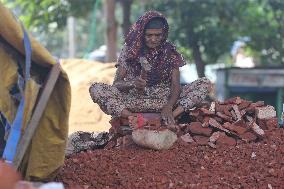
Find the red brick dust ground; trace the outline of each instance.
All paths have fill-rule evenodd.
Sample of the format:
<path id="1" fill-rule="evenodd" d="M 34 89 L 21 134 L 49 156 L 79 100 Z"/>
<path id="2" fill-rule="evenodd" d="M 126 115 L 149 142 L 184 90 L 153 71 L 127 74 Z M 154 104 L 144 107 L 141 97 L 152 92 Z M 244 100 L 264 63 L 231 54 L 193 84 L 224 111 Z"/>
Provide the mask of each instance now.
<path id="1" fill-rule="evenodd" d="M 171 149 L 163 151 L 158 151 L 143 149 L 134 145 L 117 149 L 107 149 L 84 152 L 73 155 L 65 161 L 65 165 L 55 180 L 63 182 L 66 188 L 167 188 L 266 188 L 284 188 L 284 129 L 275 128 L 266 132 L 266 138 L 260 141 L 251 143 L 245 143 L 239 140 L 237 146 L 218 145 L 216 149 L 207 146 L 201 146 L 194 143 L 186 143 L 179 139 Z"/>

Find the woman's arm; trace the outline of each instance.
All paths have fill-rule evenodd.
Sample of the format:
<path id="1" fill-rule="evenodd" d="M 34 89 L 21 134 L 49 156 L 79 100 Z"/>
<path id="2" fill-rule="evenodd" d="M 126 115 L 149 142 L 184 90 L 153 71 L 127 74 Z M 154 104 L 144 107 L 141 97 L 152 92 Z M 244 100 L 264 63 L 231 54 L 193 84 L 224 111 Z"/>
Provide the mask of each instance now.
<path id="1" fill-rule="evenodd" d="M 168 103 L 167 103 L 168 105 L 173 107 L 176 103 L 180 95 L 181 90 L 180 81 L 180 73 L 179 69 L 174 69 L 172 73 L 171 91 L 171 93 Z"/>
<path id="2" fill-rule="evenodd" d="M 121 66 L 119 66 L 116 72 L 115 77 L 113 84 L 118 90 L 123 91 L 128 90 L 134 88 L 140 89 L 144 89 L 146 85 L 146 81 L 143 79 L 139 77 L 133 80 L 129 81 L 125 81 L 124 79 L 126 75 L 126 71 L 127 72 L 125 68 Z"/>
<path id="3" fill-rule="evenodd" d="M 113 85 L 114 86 L 118 89 L 122 91 L 127 90 L 128 90 L 134 87 L 134 81 L 125 81 L 124 79 L 126 75 L 126 69 L 124 67 L 120 66 L 118 66 L 118 68 L 116 72 L 114 80 Z"/>
<path id="4" fill-rule="evenodd" d="M 174 124 L 173 109 L 173 107 L 176 103 L 180 95 L 181 88 L 180 85 L 180 74 L 179 69 L 174 69 L 172 73 L 172 77 L 171 88 L 170 97 L 167 103 L 162 109 L 161 113 L 162 117 L 166 124 Z"/>

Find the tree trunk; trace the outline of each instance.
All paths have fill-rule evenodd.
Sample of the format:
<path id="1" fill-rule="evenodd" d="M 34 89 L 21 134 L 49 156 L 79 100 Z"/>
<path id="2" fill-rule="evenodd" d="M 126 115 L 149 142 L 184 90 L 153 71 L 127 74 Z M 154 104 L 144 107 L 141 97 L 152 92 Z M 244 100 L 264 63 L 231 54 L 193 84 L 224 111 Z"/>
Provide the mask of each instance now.
<path id="1" fill-rule="evenodd" d="M 76 35 L 75 28 L 76 22 L 74 17 L 73 16 L 69 16 L 71 17 L 68 17 L 67 21 L 68 35 L 68 51 L 69 53 L 68 58 L 75 58 L 76 54 L 76 44 L 75 40 L 76 38 L 75 33 Z"/>
<path id="2" fill-rule="evenodd" d="M 131 7 L 133 0 L 121 0 L 120 2 L 122 7 L 123 13 L 123 21 L 122 26 L 124 38 L 126 38 L 127 35 L 129 31 L 131 24 L 130 19 L 131 11 Z"/>
<path id="3" fill-rule="evenodd" d="M 193 53 L 193 57 L 196 65 L 197 73 L 199 78 L 204 77 L 205 77 L 205 66 L 201 56 L 201 51 L 200 53 L 199 44 L 198 46 L 197 42 L 194 42 L 192 47 Z"/>
<path id="4" fill-rule="evenodd" d="M 105 0 L 105 7 L 106 19 L 106 23 L 107 27 L 106 28 L 107 32 L 106 33 L 106 42 L 107 48 L 106 61 L 108 62 L 112 62 L 116 61 L 117 57 L 116 56 L 116 41 L 117 27 L 117 23 L 115 19 L 115 0 Z"/>

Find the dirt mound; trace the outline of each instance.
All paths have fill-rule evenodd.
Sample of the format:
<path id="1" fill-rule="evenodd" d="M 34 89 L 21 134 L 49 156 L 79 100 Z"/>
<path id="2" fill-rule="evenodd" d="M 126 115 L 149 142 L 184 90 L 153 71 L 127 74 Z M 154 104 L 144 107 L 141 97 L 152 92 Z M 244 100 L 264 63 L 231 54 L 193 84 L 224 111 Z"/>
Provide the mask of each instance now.
<path id="1" fill-rule="evenodd" d="M 284 164 L 283 160 L 284 150 L 284 130 L 276 128 L 267 132 L 268 137 L 257 143 L 245 143 L 240 140 L 237 146 L 231 147 L 225 145 L 215 149 L 205 146 L 185 143 L 181 140 L 173 146 L 170 150 L 160 151 L 147 150 L 132 146 L 121 149 L 98 150 L 79 153 L 66 160 L 63 168 L 57 179 L 63 182 L 67 188 L 78 186 L 86 188 L 282 188 L 284 183 Z"/>
<path id="2" fill-rule="evenodd" d="M 109 84 L 113 82 L 114 75 L 116 70 L 114 63 L 103 63 L 92 61 L 80 59 L 66 59 L 62 61 L 62 65 L 64 69 L 67 73 L 69 77 L 71 85 L 72 91 L 72 97 L 70 114 L 69 125 L 69 133 L 72 133 L 76 131 L 108 131 L 110 124 L 109 125 L 110 116 L 105 115 L 96 104 L 93 103 L 89 94 L 89 89 L 90 85 L 94 82 L 103 82 Z"/>

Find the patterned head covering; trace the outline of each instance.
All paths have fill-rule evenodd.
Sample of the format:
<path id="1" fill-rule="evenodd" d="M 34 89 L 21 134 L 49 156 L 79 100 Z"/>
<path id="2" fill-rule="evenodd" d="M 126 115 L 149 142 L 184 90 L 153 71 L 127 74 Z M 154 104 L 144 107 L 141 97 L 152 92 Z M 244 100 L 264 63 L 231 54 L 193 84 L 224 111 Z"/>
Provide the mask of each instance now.
<path id="1" fill-rule="evenodd" d="M 177 52 L 175 46 L 171 42 L 167 41 L 169 27 L 166 18 L 160 13 L 156 11 L 149 11 L 140 17 L 132 26 L 125 40 L 123 56 L 124 58 L 119 57 L 118 64 L 122 61 L 126 61 L 129 66 L 136 67 L 136 74 L 139 75 L 141 70 L 141 66 L 139 60 L 141 60 L 141 57 L 146 58 L 152 66 L 153 68 L 148 76 L 148 85 L 154 85 L 158 83 L 162 80 L 164 82 L 170 82 L 171 80 L 170 76 L 172 72 L 173 68 L 178 68 L 185 65 L 185 61 L 181 54 Z M 145 26 L 154 18 L 160 18 L 164 20 L 163 35 L 163 39 L 160 46 L 153 49 L 146 48 L 144 41 Z"/>

